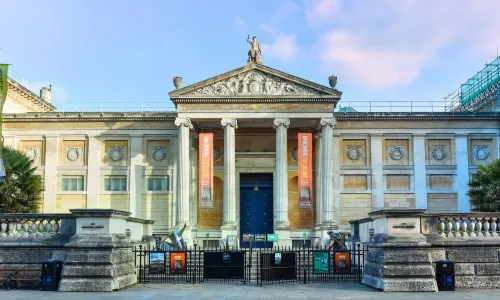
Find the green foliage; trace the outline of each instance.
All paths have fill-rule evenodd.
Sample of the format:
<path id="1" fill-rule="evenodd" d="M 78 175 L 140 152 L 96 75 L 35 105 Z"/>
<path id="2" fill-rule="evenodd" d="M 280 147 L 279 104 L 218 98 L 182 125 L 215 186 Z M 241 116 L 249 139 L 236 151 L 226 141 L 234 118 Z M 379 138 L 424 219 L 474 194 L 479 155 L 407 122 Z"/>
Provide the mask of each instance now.
<path id="1" fill-rule="evenodd" d="M 468 184 L 470 188 L 468 194 L 470 198 L 470 201 L 475 211 L 492 212 L 500 212 L 500 158 L 491 163 L 478 166 L 478 172 L 472 176 L 472 180 Z"/>
<path id="2" fill-rule="evenodd" d="M 11 148 L 3 148 L 3 156 L 5 169 L 7 178 L 6 181 L 0 184 L 0 213 L 35 213 L 41 201 L 43 188 L 41 177 L 35 174 L 36 167 L 32 167 L 33 161 L 23 153 Z"/>

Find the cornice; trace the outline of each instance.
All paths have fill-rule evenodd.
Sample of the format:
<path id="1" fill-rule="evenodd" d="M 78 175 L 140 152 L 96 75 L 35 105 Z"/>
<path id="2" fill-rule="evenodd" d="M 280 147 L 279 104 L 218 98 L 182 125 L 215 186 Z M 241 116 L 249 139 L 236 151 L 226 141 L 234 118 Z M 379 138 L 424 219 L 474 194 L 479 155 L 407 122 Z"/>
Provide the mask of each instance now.
<path id="1" fill-rule="evenodd" d="M 169 121 L 174 121 L 178 113 L 142 113 L 138 112 L 124 113 L 53 113 L 32 113 L 10 114 L 3 114 L 3 121 L 6 123 L 31 122 L 146 122 Z"/>
<path id="2" fill-rule="evenodd" d="M 203 96 L 205 97 L 199 96 L 194 97 L 192 96 L 177 97 L 174 101 L 178 104 L 205 103 L 250 103 L 305 103 L 337 103 L 340 99 L 340 97 L 332 96 L 306 96 L 302 97 L 294 96 L 286 97 L 266 96 L 244 97 Z"/>
<path id="3" fill-rule="evenodd" d="M 333 113 L 334 117 L 340 122 L 345 121 L 450 121 L 463 120 L 478 121 L 482 120 L 495 121 L 500 121 L 500 114 L 495 112 L 481 113 L 453 113 L 448 113 Z"/>
<path id="4" fill-rule="evenodd" d="M 22 85 L 13 79 L 9 77 L 8 80 L 8 87 L 14 91 L 25 97 L 35 105 L 37 106 L 44 107 L 48 110 L 53 111 L 57 108 L 56 107 L 50 103 L 44 100 L 40 97 L 31 91 L 26 88 Z"/>

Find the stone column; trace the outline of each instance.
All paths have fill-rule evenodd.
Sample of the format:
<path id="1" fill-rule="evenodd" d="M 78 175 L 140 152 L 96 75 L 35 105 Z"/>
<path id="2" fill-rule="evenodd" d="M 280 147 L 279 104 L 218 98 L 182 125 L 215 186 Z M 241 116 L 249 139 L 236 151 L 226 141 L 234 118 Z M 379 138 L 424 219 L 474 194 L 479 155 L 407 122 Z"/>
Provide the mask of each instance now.
<path id="1" fill-rule="evenodd" d="M 419 209 L 427 209 L 427 184 L 426 161 L 425 134 L 419 135 L 413 134 L 413 153 L 414 175 L 414 185 L 416 208 Z"/>
<path id="2" fill-rule="evenodd" d="M 221 228 L 222 230 L 222 238 L 225 238 L 229 235 L 237 235 L 236 214 L 236 180 L 235 157 L 235 130 L 237 127 L 237 120 L 231 118 L 221 119 L 221 124 L 224 128 L 224 179 L 223 202 L 223 224 Z"/>
<path id="3" fill-rule="evenodd" d="M 377 210 L 384 209 L 384 180 L 383 173 L 382 136 L 381 134 L 370 134 L 371 169 L 372 187 L 371 185 L 372 193 L 372 211 Z"/>
<path id="4" fill-rule="evenodd" d="M 177 216 L 176 220 L 178 226 L 182 227 L 185 224 L 189 225 L 184 232 L 183 236 L 188 244 L 192 243 L 190 220 L 190 164 L 189 157 L 190 147 L 189 149 L 190 139 L 189 134 L 192 127 L 191 122 L 189 118 L 176 118 L 175 123 L 178 128 L 178 149 L 177 156 L 178 160 L 177 167 L 177 173 L 178 175 L 176 196 L 177 194 Z"/>
<path id="5" fill-rule="evenodd" d="M 45 164 L 44 171 L 45 171 L 44 178 L 44 188 L 43 213 L 56 213 L 56 195 L 57 179 L 56 172 L 57 174 L 58 156 L 58 139 L 57 134 L 53 136 L 45 136 Z"/>
<path id="6" fill-rule="evenodd" d="M 101 143 L 98 138 L 89 136 L 88 143 L 88 161 L 87 176 L 86 180 L 87 184 L 87 208 L 92 209 L 99 208 L 99 182 L 100 178 L 99 174 L 100 170 L 100 161 L 101 157 L 100 153 Z"/>
<path id="7" fill-rule="evenodd" d="M 321 231 L 322 219 L 322 196 L 321 198 L 322 192 L 321 186 L 322 178 L 322 136 L 320 132 L 316 132 L 313 136 L 315 140 L 315 153 L 316 157 L 315 162 L 315 198 L 316 218 L 315 222 L 316 222 L 315 228 L 316 232 Z"/>
<path id="8" fill-rule="evenodd" d="M 198 195 L 198 153 L 196 147 L 196 142 L 199 135 L 195 133 L 191 133 L 190 152 L 190 210 L 190 222 L 193 226 L 193 230 L 198 230 L 197 219 Z"/>
<path id="9" fill-rule="evenodd" d="M 456 147 L 455 145 L 456 153 L 456 157 L 457 173 L 456 184 L 458 191 L 458 212 L 470 212 L 471 206 L 470 208 L 469 196 L 467 195 L 469 178 L 469 168 L 468 145 L 468 141 L 467 134 L 457 134 L 455 137 Z"/>
<path id="10" fill-rule="evenodd" d="M 327 233 L 330 229 L 331 225 L 336 225 L 334 213 L 335 205 L 334 199 L 333 180 L 333 129 L 336 124 L 336 118 L 323 118 L 319 121 L 322 127 L 322 150 L 321 159 L 322 179 L 321 186 L 322 190 L 321 194 L 322 204 L 322 226 L 323 228 L 321 240 L 322 245 L 328 244 L 330 239 Z"/>
<path id="11" fill-rule="evenodd" d="M 142 216 L 142 212 L 141 208 L 143 179 L 142 178 L 142 163 L 143 157 L 142 140 L 142 135 L 136 135 L 130 137 L 130 189 L 129 187 L 130 195 L 129 210 L 132 214 L 132 217 L 141 218 Z"/>
<path id="12" fill-rule="evenodd" d="M 336 221 L 337 225 L 340 224 L 341 213 L 340 206 L 341 202 L 340 195 L 341 197 L 340 190 L 341 192 L 340 179 L 340 135 L 334 133 L 332 139 L 332 147 L 330 151 L 333 157 L 332 162 L 333 160 L 333 174 L 334 208 L 334 220 Z M 349 231 L 349 225 L 343 228 Z"/>
<path id="13" fill-rule="evenodd" d="M 286 118 L 274 118 L 274 124 L 276 131 L 276 201 L 277 199 L 276 208 L 276 227 L 289 228 L 288 213 L 288 181 L 287 150 L 287 130 L 290 124 L 290 120 Z"/>

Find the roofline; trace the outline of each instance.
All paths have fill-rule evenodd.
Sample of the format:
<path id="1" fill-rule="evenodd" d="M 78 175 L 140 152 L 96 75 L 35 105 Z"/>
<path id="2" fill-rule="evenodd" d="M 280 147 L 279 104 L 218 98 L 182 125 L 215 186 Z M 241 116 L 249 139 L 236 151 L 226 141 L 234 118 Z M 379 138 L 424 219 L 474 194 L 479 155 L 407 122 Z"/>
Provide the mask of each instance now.
<path id="1" fill-rule="evenodd" d="M 56 107 L 52 104 L 44 100 L 44 99 L 37 95 L 33 92 L 25 87 L 14 79 L 8 77 L 8 83 L 19 89 L 20 89 L 29 96 L 37 100 L 37 101 L 53 110 L 56 110 Z"/>
<path id="2" fill-rule="evenodd" d="M 403 120 L 407 121 L 409 120 L 430 121 L 441 120 L 445 121 L 454 120 L 469 120 L 473 121 L 482 120 L 487 120 L 500 121 L 500 112 L 483 112 L 479 113 L 469 112 L 458 113 L 450 112 L 416 112 L 412 113 L 404 112 L 399 113 L 395 112 L 334 112 L 333 115 L 338 121 L 394 121 Z"/>

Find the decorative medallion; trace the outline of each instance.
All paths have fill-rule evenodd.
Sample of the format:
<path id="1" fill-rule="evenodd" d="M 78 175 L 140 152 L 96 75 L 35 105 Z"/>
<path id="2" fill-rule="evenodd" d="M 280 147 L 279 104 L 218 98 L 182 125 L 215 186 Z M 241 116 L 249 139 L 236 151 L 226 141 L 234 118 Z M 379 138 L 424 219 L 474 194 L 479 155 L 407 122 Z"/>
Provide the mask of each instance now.
<path id="1" fill-rule="evenodd" d="M 292 150 L 292 160 L 294 161 L 298 161 L 298 150 L 297 146 L 294 146 Z"/>
<path id="2" fill-rule="evenodd" d="M 348 145 L 347 148 L 347 157 L 351 160 L 359 160 L 362 156 L 362 146 L 358 145 Z"/>
<path id="3" fill-rule="evenodd" d="M 395 161 L 402 160 L 404 157 L 405 151 L 405 147 L 401 145 L 390 145 L 389 148 L 389 155 L 392 160 L 397 160 Z"/>
<path id="4" fill-rule="evenodd" d="M 167 156 L 167 147 L 165 146 L 152 146 L 152 159 L 156 161 L 162 161 L 166 160 Z"/>
<path id="5" fill-rule="evenodd" d="M 117 162 L 122 160 L 124 156 L 124 147 L 122 146 L 111 146 L 109 152 L 109 157 L 111 161 Z"/>
<path id="6" fill-rule="evenodd" d="M 67 159 L 70 161 L 76 161 L 80 159 L 81 158 L 82 148 L 80 147 L 68 147 L 67 150 Z"/>
<path id="7" fill-rule="evenodd" d="M 444 145 L 432 145 L 431 148 L 431 154 L 434 159 L 439 161 L 443 160 L 447 157 L 447 153 L 446 146 Z"/>
<path id="8" fill-rule="evenodd" d="M 219 148 L 218 147 L 214 147 L 213 150 L 213 160 L 216 161 L 220 161 L 221 157 L 221 152 Z"/>
<path id="9" fill-rule="evenodd" d="M 25 147 L 25 149 L 24 154 L 29 157 L 29 158 L 35 162 L 39 162 L 40 160 L 40 147 Z"/>
<path id="10" fill-rule="evenodd" d="M 489 156 L 489 150 L 488 145 L 475 145 L 473 146 L 474 158 L 476 160 L 487 160 Z"/>

